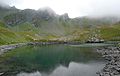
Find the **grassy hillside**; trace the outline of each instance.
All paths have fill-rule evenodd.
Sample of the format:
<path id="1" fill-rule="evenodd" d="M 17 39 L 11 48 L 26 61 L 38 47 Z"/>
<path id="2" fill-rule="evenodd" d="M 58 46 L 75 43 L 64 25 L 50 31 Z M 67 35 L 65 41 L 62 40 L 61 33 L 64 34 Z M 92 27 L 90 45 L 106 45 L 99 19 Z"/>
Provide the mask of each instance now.
<path id="1" fill-rule="evenodd" d="M 25 42 L 26 40 L 16 33 L 6 28 L 0 26 L 0 44 L 8 44 L 21 42 Z"/>
<path id="2" fill-rule="evenodd" d="M 98 19 L 86 17 L 79 18 L 75 18 L 73 19 L 69 18 L 68 14 L 58 15 L 51 9 L 49 8 L 42 10 L 41 9 L 36 11 L 36 10 L 29 9 L 21 10 L 14 8 L 4 9 L 6 8 L 1 8 L 2 13 L 0 13 L 0 45 L 7 44 L 16 43 L 27 42 L 31 42 L 35 41 L 39 42 L 44 41 L 79 41 L 83 42 L 87 41 L 91 33 L 95 32 L 100 35 L 100 38 L 105 40 L 108 41 L 120 41 L 120 23 L 116 23 L 120 20 L 119 19 L 115 18 L 100 18 Z M 96 30 L 98 31 L 100 32 L 96 32 Z M 8 12 L 9 11 L 11 12 Z"/>
<path id="3" fill-rule="evenodd" d="M 110 26 L 103 26 L 99 28 L 101 36 L 103 39 L 113 41 L 120 41 L 120 24 L 115 25 L 117 24 Z"/>
<path id="4" fill-rule="evenodd" d="M 35 28 L 29 27 L 30 25 L 26 23 L 21 25 L 22 26 L 17 27 L 19 26 L 13 27 L 11 27 L 7 28 L 3 22 L 0 22 L 0 45 L 7 44 L 17 43 L 28 42 L 33 41 L 38 38 L 40 37 L 35 35 L 38 34 L 36 32 L 38 31 L 33 29 Z"/>
<path id="5" fill-rule="evenodd" d="M 90 31 L 90 28 L 75 28 L 71 29 L 73 28 L 62 27 L 62 31 L 59 26 L 55 26 L 51 26 L 51 28 L 47 28 L 49 26 L 42 28 L 44 27 L 40 28 L 41 27 L 36 28 L 35 26 L 28 22 L 12 27 L 8 27 L 4 24 L 5 23 L 1 21 L 0 24 L 0 45 L 7 44 L 18 43 L 35 41 L 39 42 L 40 41 L 52 41 L 50 40 L 55 41 L 79 41 L 84 42 L 88 39 L 90 32 L 94 32 L 94 30 L 92 31 Z M 95 29 L 95 30 L 99 30 L 101 32 L 97 33 L 100 34 L 101 38 L 107 41 L 120 41 L 120 24 L 114 24 L 116 25 L 106 26 L 100 26 L 96 28 Z M 63 29 L 65 33 L 66 31 L 66 34 L 62 34 L 62 35 L 59 33 L 63 33 Z M 52 27 L 54 28 L 53 30 Z M 71 30 L 73 31 L 68 31 Z M 62 24 L 61 26 L 63 26 Z"/>

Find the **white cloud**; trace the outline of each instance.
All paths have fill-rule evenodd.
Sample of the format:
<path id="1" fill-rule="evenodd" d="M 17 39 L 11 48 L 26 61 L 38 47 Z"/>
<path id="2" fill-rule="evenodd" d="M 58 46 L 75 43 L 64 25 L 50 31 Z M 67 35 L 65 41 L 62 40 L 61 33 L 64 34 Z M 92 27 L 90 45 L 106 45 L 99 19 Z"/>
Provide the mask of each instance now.
<path id="1" fill-rule="evenodd" d="M 13 6 L 14 5 L 18 8 L 22 9 L 29 8 L 34 9 L 38 9 L 43 7 L 47 7 L 46 6 L 51 8 L 58 14 L 68 13 L 70 17 L 74 17 L 88 15 L 97 16 L 112 15 L 120 15 L 119 13 L 120 11 L 120 7 L 119 9 L 120 4 L 120 0 L 4 0 L 0 1 L 1 2 L 3 2 L 9 4 Z"/>
<path id="2" fill-rule="evenodd" d="M 90 16 L 112 16 L 110 15 L 115 16 L 120 16 L 120 12 L 119 14 L 120 10 L 120 0 L 96 0 L 91 4 L 93 4 L 92 7 L 92 11 L 90 12 L 89 13 Z"/>

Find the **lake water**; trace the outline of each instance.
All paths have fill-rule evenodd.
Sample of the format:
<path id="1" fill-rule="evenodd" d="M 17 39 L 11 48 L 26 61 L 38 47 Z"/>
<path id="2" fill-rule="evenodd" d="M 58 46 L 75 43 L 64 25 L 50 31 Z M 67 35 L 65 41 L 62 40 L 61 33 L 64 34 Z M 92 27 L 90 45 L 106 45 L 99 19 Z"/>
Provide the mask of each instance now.
<path id="1" fill-rule="evenodd" d="M 0 73 L 3 72 L 4 72 L 4 75 L 2 76 L 99 76 L 95 73 L 101 70 L 104 66 L 106 62 L 101 58 L 101 55 L 96 52 L 97 47 L 98 48 L 102 48 L 102 46 L 90 46 L 84 45 L 84 48 L 83 45 L 77 46 L 79 45 L 49 45 L 45 46 L 26 46 L 15 49 L 1 56 L 0 57 Z M 105 46 L 104 44 L 103 46 Z"/>

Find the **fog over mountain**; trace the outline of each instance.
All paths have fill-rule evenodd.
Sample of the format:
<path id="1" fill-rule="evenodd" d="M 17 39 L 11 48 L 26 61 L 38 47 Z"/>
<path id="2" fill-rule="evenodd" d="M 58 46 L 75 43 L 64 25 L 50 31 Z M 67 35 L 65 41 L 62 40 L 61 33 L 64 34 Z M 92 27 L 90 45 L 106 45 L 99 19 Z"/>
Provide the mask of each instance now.
<path id="1" fill-rule="evenodd" d="M 120 27 L 120 13 L 119 15 L 120 7 L 119 9 L 120 1 L 118 0 L 71 0 L 28 0 L 1 0 L 3 1 L 0 0 L 0 36 L 0 44 L 4 44 L 21 42 L 46 41 L 50 40 L 51 41 L 57 41 L 55 40 L 62 41 L 79 41 L 86 42 L 86 41 L 88 38 L 90 33 L 96 31 L 96 30 L 100 30 L 101 32 L 96 32 L 98 33 L 100 34 L 102 39 L 107 40 L 120 40 L 120 33 L 119 35 Z"/>
<path id="2" fill-rule="evenodd" d="M 72 18 L 78 17 L 81 16 L 87 16 L 96 17 L 111 16 L 120 17 L 120 8 L 118 8 L 120 4 L 120 0 L 0 0 L 0 5 L 2 6 L 6 6 L 7 4 L 11 6 L 14 6 L 20 9 L 24 9 L 28 8 L 33 9 L 38 9 L 44 7 L 49 7 L 53 9 L 56 13 L 62 15 L 60 14 L 68 13 L 68 15 Z"/>

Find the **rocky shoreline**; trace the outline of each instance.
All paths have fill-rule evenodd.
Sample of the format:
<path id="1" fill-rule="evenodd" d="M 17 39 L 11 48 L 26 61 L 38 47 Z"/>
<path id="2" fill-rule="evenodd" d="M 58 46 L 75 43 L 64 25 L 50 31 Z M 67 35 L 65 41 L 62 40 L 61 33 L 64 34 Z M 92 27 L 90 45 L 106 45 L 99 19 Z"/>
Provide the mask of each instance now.
<path id="1" fill-rule="evenodd" d="M 0 46 L 0 55 L 1 55 L 13 49 L 26 45 L 26 43 L 20 43 L 16 44 L 4 45 Z"/>
<path id="2" fill-rule="evenodd" d="M 0 46 L 0 55 L 1 55 L 7 52 L 12 50 L 13 49 L 27 45 L 46 45 L 53 44 L 57 44 L 59 43 L 51 42 L 31 42 L 27 43 L 20 43 L 16 44 L 4 45 Z"/>
<path id="3" fill-rule="evenodd" d="M 80 42 L 30 42 L 26 43 L 20 43 L 16 44 L 4 45 L 0 46 L 0 55 L 1 55 L 7 52 L 12 50 L 13 49 L 27 45 L 46 45 L 59 44 L 72 44 L 77 45 L 75 44 L 80 44 Z"/>
<path id="4" fill-rule="evenodd" d="M 97 73 L 99 76 L 120 76 L 120 47 L 104 47 L 106 48 L 98 49 L 97 52 L 98 52 L 102 54 L 102 55 L 108 62 L 105 66 L 101 71 Z"/>

